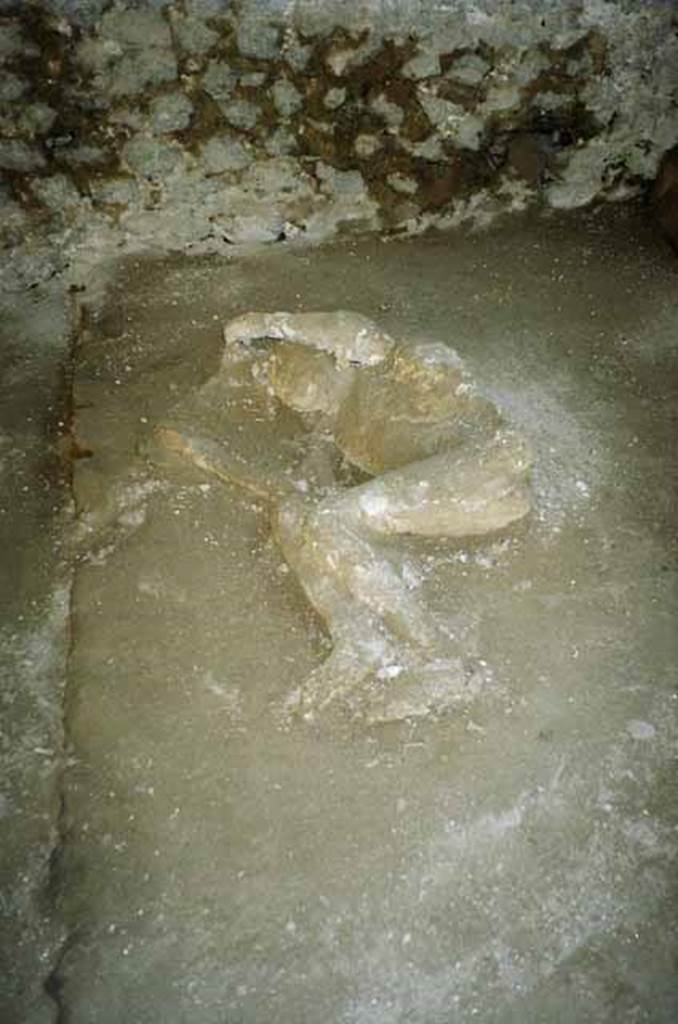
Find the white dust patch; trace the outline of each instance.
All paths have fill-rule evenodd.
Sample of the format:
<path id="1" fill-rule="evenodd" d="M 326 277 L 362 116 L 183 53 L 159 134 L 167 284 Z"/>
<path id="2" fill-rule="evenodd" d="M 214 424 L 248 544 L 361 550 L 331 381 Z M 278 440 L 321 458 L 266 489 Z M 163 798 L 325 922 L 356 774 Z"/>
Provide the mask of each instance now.
<path id="1" fill-rule="evenodd" d="M 114 483 L 99 507 L 81 513 L 74 527 L 74 539 L 76 546 L 85 548 L 79 559 L 95 566 L 104 565 L 122 542 L 140 529 L 146 521 L 148 500 L 157 493 L 166 493 L 170 488 L 169 482 L 154 478 L 123 480 Z"/>
<path id="2" fill-rule="evenodd" d="M 241 725 L 244 718 L 243 698 L 240 687 L 220 678 L 216 678 L 211 671 L 207 671 L 201 678 L 201 689 L 203 694 L 209 695 L 208 699 L 213 699 L 215 712 L 222 716 L 230 725 Z"/>
<path id="3" fill-rule="evenodd" d="M 568 407 L 555 380 L 548 384 L 530 384 L 522 389 L 488 389 L 487 393 L 503 412 L 510 423 L 524 435 L 534 452 L 534 464 L 531 477 L 535 493 L 535 512 L 539 522 L 557 533 L 568 519 L 594 505 L 606 474 L 606 457 L 599 427 L 590 422 L 586 423 Z"/>
<path id="4" fill-rule="evenodd" d="M 656 728 L 650 723 L 640 720 L 630 720 L 626 726 L 626 730 L 630 737 L 639 741 L 646 741 L 654 739 L 656 735 Z"/>
<path id="5" fill-rule="evenodd" d="M 675 755 L 677 735 L 674 694 L 654 700 L 649 717 L 663 725 L 655 729 L 655 743 L 643 745 L 643 763 L 632 747 L 634 731 L 646 734 L 648 722 L 637 722 L 621 742 L 587 760 L 576 747 L 564 754 L 539 786 L 523 791 L 504 806 L 456 821 L 442 816 L 439 829 L 407 871 L 398 877 L 397 900 L 383 912 L 381 936 L 367 961 L 356 948 L 345 957 L 355 993 L 341 1020 L 382 1024 L 392 1020 L 426 1020 L 469 1019 L 499 1005 L 525 999 L 604 932 L 627 929 L 634 933 L 664 907 L 665 887 L 675 871 L 678 848 L 673 825 L 646 810 L 643 797 L 654 776 L 661 778 Z M 445 956 L 430 958 L 430 926 L 442 927 L 450 922 Z M 547 859 L 540 838 L 553 837 Z M 373 923 L 368 919 L 355 926 L 368 934 Z"/>
<path id="6" fill-rule="evenodd" d="M 4 630 L 0 635 L 0 645 L 3 651 L 3 666 L 2 695 L 3 711 L 0 721 L 0 742 L 14 763 L 36 756 L 48 762 L 59 755 L 62 739 L 61 706 L 69 631 L 68 622 L 70 607 L 70 585 L 63 583 L 54 590 L 39 624 L 33 629 Z M 21 723 L 21 738 L 16 737 L 16 721 Z M 30 700 L 30 713 L 26 715 L 25 702 Z M 16 717 L 12 709 L 15 701 L 19 710 Z M 9 769 L 9 762 L 3 757 L 5 772 Z"/>

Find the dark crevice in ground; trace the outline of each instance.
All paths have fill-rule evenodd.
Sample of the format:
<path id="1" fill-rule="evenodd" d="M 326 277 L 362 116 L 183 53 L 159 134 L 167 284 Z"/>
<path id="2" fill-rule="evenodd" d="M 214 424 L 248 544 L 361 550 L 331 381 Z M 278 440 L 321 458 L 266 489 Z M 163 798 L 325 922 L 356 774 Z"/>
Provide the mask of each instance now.
<path id="1" fill-rule="evenodd" d="M 55 817 L 55 840 L 49 858 L 44 897 L 47 912 L 58 919 L 65 884 L 64 859 L 69 829 L 65 790 L 65 775 L 68 767 L 69 749 L 68 710 L 70 668 L 74 647 L 73 608 L 73 567 L 72 530 L 74 503 L 73 478 L 73 460 L 82 454 L 74 433 L 75 416 L 73 382 L 78 350 L 88 323 L 88 307 L 80 300 L 79 289 L 70 289 L 70 336 L 67 355 L 63 363 L 60 384 L 57 446 L 60 464 L 61 484 L 68 496 L 66 503 L 72 508 L 68 523 L 63 524 L 69 537 L 65 547 L 64 560 L 60 574 L 69 578 L 69 596 L 64 683 L 61 708 L 62 713 L 61 728 L 62 741 L 61 760 L 57 785 L 58 810 Z M 56 1008 L 55 1024 L 67 1024 L 69 1013 L 64 1001 L 61 969 L 69 950 L 75 941 L 75 934 L 66 921 L 58 920 L 63 935 L 54 956 L 50 971 L 43 984 L 44 991 Z"/>

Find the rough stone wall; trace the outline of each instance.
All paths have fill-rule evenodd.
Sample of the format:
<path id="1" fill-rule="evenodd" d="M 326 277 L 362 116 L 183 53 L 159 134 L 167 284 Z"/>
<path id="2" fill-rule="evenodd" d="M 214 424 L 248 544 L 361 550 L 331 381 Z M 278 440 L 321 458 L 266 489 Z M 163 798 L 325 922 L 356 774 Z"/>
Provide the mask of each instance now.
<path id="1" fill-rule="evenodd" d="M 300 236 L 318 240 L 345 231 L 415 232 L 434 224 L 483 223 L 500 211 L 537 203 L 552 207 L 577 207 L 598 198 L 619 199 L 636 193 L 655 172 L 662 153 L 678 140 L 678 20 L 676 4 L 667 0 L 277 0 L 46 0 L 31 3 L 0 0 L 0 238 L 4 251 L 2 282 L 9 289 L 24 287 L 68 269 L 75 280 L 92 261 L 119 251 L 225 252 L 235 243 L 278 241 Z"/>

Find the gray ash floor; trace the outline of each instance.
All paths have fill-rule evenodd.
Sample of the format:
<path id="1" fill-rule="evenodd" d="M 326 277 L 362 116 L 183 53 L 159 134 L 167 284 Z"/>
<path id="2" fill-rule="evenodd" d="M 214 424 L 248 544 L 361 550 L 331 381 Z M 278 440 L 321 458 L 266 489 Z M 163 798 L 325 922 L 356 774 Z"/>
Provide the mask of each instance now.
<path id="1" fill-rule="evenodd" d="M 132 261 L 122 266 L 80 338 L 75 379 L 76 436 L 94 455 L 75 464 L 75 495 L 79 517 L 66 714 L 68 752 L 60 846 L 52 892 L 54 919 L 67 937 L 48 986 L 65 1022 L 384 1024 L 674 1021 L 678 1015 L 675 876 L 678 829 L 675 758 L 677 748 L 675 462 L 678 324 L 678 265 L 635 216 L 610 211 L 520 220 L 477 236 L 437 236 L 405 241 L 351 241 L 317 250 L 281 246 L 230 261 Z M 473 545 L 441 545 L 409 554 L 425 599 L 463 635 L 470 655 L 486 663 L 493 682 L 476 702 L 439 717 L 373 728 L 337 713 L 284 728 L 278 713 L 286 695 L 324 657 L 323 631 L 269 537 L 264 506 L 180 463 L 153 465 L 143 454 L 149 429 L 217 368 L 221 322 L 251 309 L 340 309 L 370 314 L 398 337 L 443 339 L 457 348 L 477 380 L 535 445 L 536 514 L 520 531 Z"/>

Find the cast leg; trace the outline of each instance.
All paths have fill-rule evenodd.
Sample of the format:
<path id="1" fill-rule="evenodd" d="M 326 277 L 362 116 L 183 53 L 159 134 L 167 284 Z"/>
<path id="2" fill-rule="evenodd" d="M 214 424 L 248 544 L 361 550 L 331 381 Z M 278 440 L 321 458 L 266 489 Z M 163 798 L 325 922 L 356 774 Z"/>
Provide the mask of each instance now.
<path id="1" fill-rule="evenodd" d="M 430 614 L 416 598 L 379 546 L 379 538 L 402 533 L 460 538 L 495 532 L 526 516 L 532 504 L 526 479 L 530 456 L 523 442 L 514 435 L 504 431 L 482 444 L 433 457 L 386 474 L 356 488 L 333 493 L 315 505 L 296 500 L 282 502 L 274 518 L 274 532 L 288 562 L 295 571 L 308 598 L 327 623 L 336 651 L 313 675 L 302 692 L 302 705 L 319 707 L 362 683 L 370 673 L 395 669 L 396 706 L 414 706 L 410 697 L 403 703 L 403 693 L 420 689 L 422 701 L 431 698 L 442 679 L 449 688 L 451 678 L 458 694 L 465 686 L 466 674 L 450 636 L 444 635 Z"/>
<path id="2" fill-rule="evenodd" d="M 339 500 L 337 510 L 353 521 L 361 532 L 375 536 L 405 534 L 459 538 L 477 537 L 501 530 L 525 517 L 532 507 L 531 493 L 527 479 L 531 461 L 531 454 L 524 440 L 511 431 L 500 430 L 494 436 L 450 450 L 386 473 L 365 484 L 347 491 Z"/>

